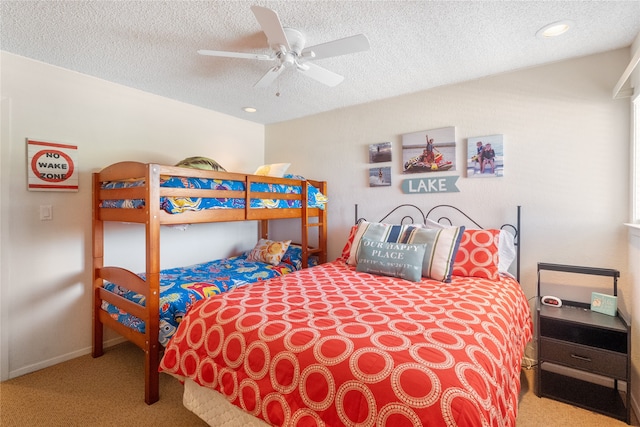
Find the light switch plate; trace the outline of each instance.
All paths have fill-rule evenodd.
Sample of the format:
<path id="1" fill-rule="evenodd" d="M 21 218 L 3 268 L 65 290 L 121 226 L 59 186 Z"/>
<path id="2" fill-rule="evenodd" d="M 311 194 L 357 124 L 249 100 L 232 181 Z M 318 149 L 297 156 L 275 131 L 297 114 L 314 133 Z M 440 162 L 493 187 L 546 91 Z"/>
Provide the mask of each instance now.
<path id="1" fill-rule="evenodd" d="M 50 205 L 41 205 L 40 208 L 40 220 L 43 221 L 48 220 L 52 220 L 52 206 Z"/>

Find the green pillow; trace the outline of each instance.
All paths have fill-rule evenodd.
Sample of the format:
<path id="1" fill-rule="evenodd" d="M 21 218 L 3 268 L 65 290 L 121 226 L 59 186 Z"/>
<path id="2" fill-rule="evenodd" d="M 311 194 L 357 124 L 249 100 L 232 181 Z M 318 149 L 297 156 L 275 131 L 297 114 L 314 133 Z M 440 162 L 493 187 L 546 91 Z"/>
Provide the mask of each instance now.
<path id="1" fill-rule="evenodd" d="M 196 169 L 218 171 L 226 172 L 226 170 L 214 160 L 209 158 L 200 156 L 190 157 L 180 161 L 175 166 L 192 168 Z"/>
<path id="2" fill-rule="evenodd" d="M 367 238 L 376 241 L 397 242 L 411 244 L 426 244 L 427 248 L 425 252 L 422 275 L 426 277 L 444 282 L 450 282 L 454 263 L 465 227 L 449 227 L 445 229 L 426 229 L 411 225 L 394 225 L 362 222 L 359 226 L 354 241 L 354 246 L 357 239 Z M 352 249 L 348 264 L 352 264 L 351 259 L 357 260 L 357 252 L 361 249 L 358 243 L 357 250 Z"/>
<path id="3" fill-rule="evenodd" d="M 363 237 L 360 242 L 360 246 L 357 257 L 357 271 L 396 277 L 416 282 L 421 281 L 423 262 L 427 244 L 409 244 L 389 242 L 381 242 Z"/>

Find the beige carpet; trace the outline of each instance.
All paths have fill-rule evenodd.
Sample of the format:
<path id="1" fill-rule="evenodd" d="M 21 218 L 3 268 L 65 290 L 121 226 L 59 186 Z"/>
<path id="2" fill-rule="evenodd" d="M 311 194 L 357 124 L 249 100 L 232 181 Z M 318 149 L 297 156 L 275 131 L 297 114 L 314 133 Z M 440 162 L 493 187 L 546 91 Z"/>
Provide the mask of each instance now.
<path id="1" fill-rule="evenodd" d="M 129 342 L 106 350 L 101 358 L 94 359 L 87 355 L 31 374 L 0 383 L 0 423 L 1 427 L 76 426 L 168 426 L 197 427 L 207 425 L 182 406 L 182 386 L 175 378 L 162 374 L 160 384 L 160 401 L 150 406 L 143 402 L 144 382 L 142 372 L 143 352 Z M 628 424 L 597 414 L 545 398 L 539 399 L 533 392 L 534 370 L 523 371 L 521 395 L 517 427 L 615 426 L 625 426 Z M 635 417 L 631 425 L 640 426 Z"/>

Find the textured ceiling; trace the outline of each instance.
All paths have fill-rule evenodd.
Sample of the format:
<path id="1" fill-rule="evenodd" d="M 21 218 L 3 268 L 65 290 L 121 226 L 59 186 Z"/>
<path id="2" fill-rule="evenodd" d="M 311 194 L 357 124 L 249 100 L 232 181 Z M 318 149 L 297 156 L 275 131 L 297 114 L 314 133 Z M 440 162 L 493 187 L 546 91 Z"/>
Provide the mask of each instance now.
<path id="1" fill-rule="evenodd" d="M 2 1 L 0 5 L 0 46 L 2 50 L 163 96 L 260 123 L 268 124 L 495 74 L 629 46 L 640 31 L 640 1 L 313 1 Z M 272 86 L 259 89 L 252 87 L 274 63 L 264 61 L 199 56 L 196 52 L 200 49 L 269 53 L 266 38 L 250 9 L 251 4 L 266 6 L 277 12 L 283 25 L 305 31 L 308 47 L 361 32 L 369 38 L 371 49 L 361 53 L 318 60 L 317 64 L 344 76 L 344 81 L 336 87 L 327 87 L 291 69 L 286 70 Z M 575 24 L 573 30 L 559 38 L 543 40 L 535 36 L 536 31 L 547 24 L 570 18 Z M 243 106 L 255 106 L 259 112 L 249 114 L 241 111 Z"/>

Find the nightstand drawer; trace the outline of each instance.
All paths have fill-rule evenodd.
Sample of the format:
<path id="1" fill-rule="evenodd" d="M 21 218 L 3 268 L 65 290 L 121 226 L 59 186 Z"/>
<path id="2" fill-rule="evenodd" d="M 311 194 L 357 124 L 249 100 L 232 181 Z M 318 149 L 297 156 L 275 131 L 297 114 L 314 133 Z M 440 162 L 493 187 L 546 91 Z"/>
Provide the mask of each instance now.
<path id="1" fill-rule="evenodd" d="M 549 339 L 541 338 L 539 343 L 540 347 L 540 356 L 543 360 L 594 373 L 622 379 L 627 379 L 627 358 L 626 354 L 617 354 L 613 352 L 600 350 L 596 348 L 583 346 Z"/>

